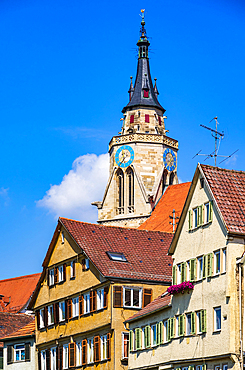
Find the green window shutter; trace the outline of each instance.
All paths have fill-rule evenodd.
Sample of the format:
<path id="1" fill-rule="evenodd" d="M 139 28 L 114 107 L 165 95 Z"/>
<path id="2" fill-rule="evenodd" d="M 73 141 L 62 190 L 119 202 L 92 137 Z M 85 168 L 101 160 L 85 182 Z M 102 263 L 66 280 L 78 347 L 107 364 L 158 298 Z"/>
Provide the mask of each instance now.
<path id="1" fill-rule="evenodd" d="M 203 278 L 206 278 L 207 274 L 207 255 L 204 255 L 203 258 Z"/>
<path id="2" fill-rule="evenodd" d="M 206 364 L 203 364 L 202 369 L 202 370 L 206 370 Z"/>
<path id="3" fill-rule="evenodd" d="M 179 318 L 179 336 L 184 336 L 185 332 L 185 315 L 180 315 Z"/>
<path id="4" fill-rule="evenodd" d="M 204 204 L 203 204 L 200 206 L 201 210 L 201 225 L 205 224 L 204 223 Z"/>
<path id="5" fill-rule="evenodd" d="M 192 365 L 191 364 L 188 368 L 188 370 L 194 370 L 196 368 Z"/>
<path id="6" fill-rule="evenodd" d="M 209 203 L 209 222 L 212 222 L 213 218 L 213 203 L 211 200 Z"/>
<path id="7" fill-rule="evenodd" d="M 191 315 L 191 334 L 195 334 L 196 330 L 195 321 L 195 312 L 192 312 Z"/>
<path id="8" fill-rule="evenodd" d="M 175 317 L 171 317 L 173 318 L 170 318 L 170 337 L 171 339 L 174 338 L 175 334 L 174 325 L 175 327 Z"/>
<path id="9" fill-rule="evenodd" d="M 173 285 L 176 285 L 176 270 L 177 266 L 175 264 L 172 268 L 172 278 L 173 282 L 172 280 Z"/>
<path id="10" fill-rule="evenodd" d="M 167 341 L 170 341 L 171 340 L 170 333 L 170 320 L 172 319 L 168 319 L 167 324 Z"/>
<path id="11" fill-rule="evenodd" d="M 184 263 L 181 263 L 181 283 L 185 281 L 186 281 L 186 262 L 182 262 Z"/>
<path id="12" fill-rule="evenodd" d="M 158 323 L 157 326 L 157 345 L 159 345 L 163 343 L 163 323 L 162 321 Z"/>
<path id="13" fill-rule="evenodd" d="M 190 280 L 191 282 L 195 281 L 196 277 L 196 259 L 191 259 L 190 262 Z"/>
<path id="14" fill-rule="evenodd" d="M 149 348 L 151 346 L 150 339 L 151 330 L 150 326 L 146 326 L 145 329 L 144 333 L 145 335 L 145 348 Z"/>
<path id="15" fill-rule="evenodd" d="M 136 330 L 135 328 L 135 336 L 136 350 L 140 350 L 142 347 L 141 342 L 142 334 L 142 330 L 141 328 L 137 328 Z"/>
<path id="16" fill-rule="evenodd" d="M 133 330 L 130 330 L 129 335 L 129 345 L 130 351 L 133 351 L 134 349 L 134 334 Z"/>
<path id="17" fill-rule="evenodd" d="M 213 259 L 213 254 L 211 253 L 210 252 L 207 256 L 207 277 L 211 277 L 212 275 Z"/>
<path id="18" fill-rule="evenodd" d="M 201 322 L 201 330 L 204 334 L 206 331 L 206 310 L 201 310 L 200 314 Z"/>
<path id="19" fill-rule="evenodd" d="M 192 228 L 193 213 L 192 210 L 189 210 L 189 230 L 193 229 Z"/>
<path id="20" fill-rule="evenodd" d="M 201 209 L 199 205 L 197 208 L 197 226 L 198 228 L 201 224 Z"/>

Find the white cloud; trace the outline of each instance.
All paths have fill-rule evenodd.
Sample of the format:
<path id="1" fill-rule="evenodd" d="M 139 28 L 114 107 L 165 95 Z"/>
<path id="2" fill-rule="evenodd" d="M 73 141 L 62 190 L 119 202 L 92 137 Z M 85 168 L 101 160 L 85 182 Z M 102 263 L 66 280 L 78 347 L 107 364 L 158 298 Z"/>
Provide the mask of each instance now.
<path id="1" fill-rule="evenodd" d="M 0 190 L 0 196 L 4 201 L 4 206 L 8 206 L 9 202 L 9 198 L 8 194 L 9 188 L 5 188 L 1 187 Z"/>
<path id="2" fill-rule="evenodd" d="M 51 213 L 55 214 L 55 217 L 64 217 L 76 219 L 89 222 L 96 222 L 97 218 L 97 208 L 90 203 L 94 201 L 102 200 L 109 174 L 109 158 L 108 154 L 102 154 L 98 156 L 94 154 L 88 154 L 79 157 L 73 162 L 72 167 L 68 174 L 64 176 L 62 182 L 58 185 L 52 185 L 43 198 L 37 202 L 37 206 L 46 208 Z"/>

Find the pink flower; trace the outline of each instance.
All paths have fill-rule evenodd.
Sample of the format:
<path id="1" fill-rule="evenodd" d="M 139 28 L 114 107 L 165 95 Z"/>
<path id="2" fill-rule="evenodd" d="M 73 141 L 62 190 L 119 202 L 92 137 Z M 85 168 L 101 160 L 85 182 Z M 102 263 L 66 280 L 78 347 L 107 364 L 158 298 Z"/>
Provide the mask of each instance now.
<path id="1" fill-rule="evenodd" d="M 194 285 L 189 281 L 187 282 L 182 282 L 181 284 L 175 285 L 170 286 L 167 290 L 169 294 L 173 295 L 181 292 L 182 294 L 186 291 L 184 290 L 192 290 L 194 289 Z"/>

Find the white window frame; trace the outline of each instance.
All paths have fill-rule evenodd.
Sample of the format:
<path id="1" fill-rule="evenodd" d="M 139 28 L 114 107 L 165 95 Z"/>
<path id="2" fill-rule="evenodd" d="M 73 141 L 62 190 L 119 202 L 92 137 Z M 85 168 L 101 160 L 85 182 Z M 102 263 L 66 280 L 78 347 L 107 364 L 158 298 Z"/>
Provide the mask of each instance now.
<path id="1" fill-rule="evenodd" d="M 19 344 L 15 344 L 14 347 L 14 362 L 25 362 L 25 344 L 23 343 L 17 343 Z M 21 359 L 21 353 L 23 350 L 24 352 L 24 359 Z M 19 358 L 20 358 L 18 361 L 16 358 L 17 352 L 19 352 Z M 20 348 L 17 348 L 18 347 Z"/>
<path id="2" fill-rule="evenodd" d="M 164 320 L 166 321 L 163 321 L 163 342 L 166 343 L 168 342 L 168 320 Z"/>
<path id="3" fill-rule="evenodd" d="M 129 332 L 122 332 L 122 359 L 128 359 L 128 355 L 127 357 L 125 356 L 124 347 L 124 339 L 126 335 L 128 338 L 127 340 L 126 338 L 126 340 L 128 344 L 128 353 L 129 351 Z"/>
<path id="4" fill-rule="evenodd" d="M 204 204 L 205 213 L 204 218 L 204 224 L 208 224 L 210 222 L 209 219 L 210 206 L 210 202 L 208 202 Z"/>
<path id="5" fill-rule="evenodd" d="M 223 364 L 222 368 L 223 366 L 223 370 L 228 370 L 228 364 L 226 363 L 227 364 Z"/>
<path id="6" fill-rule="evenodd" d="M 49 270 L 49 286 L 53 286 L 54 284 L 54 268 L 53 268 Z"/>
<path id="7" fill-rule="evenodd" d="M 188 370 L 190 368 L 186 367 L 182 367 L 182 370 Z"/>
<path id="8" fill-rule="evenodd" d="M 138 308 L 138 309 L 142 308 L 142 288 L 134 287 L 125 286 L 124 288 L 123 286 L 123 307 L 128 308 Z M 137 290 L 138 292 L 139 290 L 139 306 L 134 306 L 133 303 L 133 292 Z M 131 303 L 130 305 L 125 305 L 125 290 L 131 290 L 131 295 L 130 299 Z"/>
<path id="9" fill-rule="evenodd" d="M 202 280 L 203 278 L 203 256 L 201 256 L 197 258 L 198 271 L 196 272 L 198 272 L 197 275 L 197 280 Z"/>
<path id="10" fill-rule="evenodd" d="M 64 281 L 64 269 L 63 265 L 59 265 L 61 266 L 58 266 L 58 279 L 59 277 L 58 281 L 60 282 Z"/>
<path id="11" fill-rule="evenodd" d="M 192 335 L 191 334 L 191 320 L 192 322 L 191 317 L 191 313 L 187 313 L 186 316 L 186 321 L 185 319 L 186 323 L 186 336 Z"/>
<path id="12" fill-rule="evenodd" d="M 61 241 L 63 245 L 65 241 L 65 239 L 64 232 L 62 232 L 61 235 Z"/>
<path id="13" fill-rule="evenodd" d="M 151 327 L 151 347 L 153 347 L 157 346 L 157 324 L 152 324 Z"/>
<path id="14" fill-rule="evenodd" d="M 79 315 L 79 297 L 77 296 L 76 298 L 75 296 L 72 300 L 72 316 L 74 317 L 78 317 Z"/>
<path id="15" fill-rule="evenodd" d="M 89 364 L 94 362 L 94 353 L 93 342 L 93 338 L 89 338 L 88 340 L 87 338 L 87 363 Z"/>
<path id="16" fill-rule="evenodd" d="M 76 342 L 76 366 L 81 366 L 82 364 L 82 343 L 80 342 Z"/>
<path id="17" fill-rule="evenodd" d="M 221 369 L 220 365 L 215 365 L 214 369 L 217 370 L 221 370 Z"/>
<path id="18" fill-rule="evenodd" d="M 50 349 L 50 369 L 52 370 L 56 370 L 56 347 L 54 347 Z"/>
<path id="19" fill-rule="evenodd" d="M 220 259 L 221 255 L 220 250 L 218 250 L 214 252 L 214 275 L 219 275 L 221 271 L 221 257 Z M 218 261 L 219 263 L 219 270 L 218 267 Z"/>
<path id="20" fill-rule="evenodd" d="M 197 207 L 193 209 L 193 228 L 197 228 L 198 226 L 198 207 Z"/>
<path id="21" fill-rule="evenodd" d="M 201 315 L 200 311 L 197 311 L 196 314 L 196 334 L 202 334 L 202 331 L 199 329 L 201 329 L 200 324 L 201 326 L 201 318 L 200 314 Z M 200 366 L 202 365 L 197 365 Z"/>
<path id="22" fill-rule="evenodd" d="M 104 307 L 104 288 L 100 288 L 102 289 L 98 289 L 97 292 L 97 310 L 103 309 Z"/>
<path id="23" fill-rule="evenodd" d="M 227 248 L 223 248 L 222 251 L 222 273 L 225 273 L 226 271 L 227 255 Z"/>
<path id="24" fill-rule="evenodd" d="M 41 370 L 46 370 L 46 351 L 44 350 L 42 351 L 41 352 Z"/>
<path id="25" fill-rule="evenodd" d="M 48 325 L 50 325 L 54 324 L 54 310 L 53 305 L 49 305 L 51 306 L 48 306 Z"/>
<path id="26" fill-rule="evenodd" d="M 70 277 L 71 279 L 75 278 L 75 275 L 74 266 L 76 262 L 75 260 L 72 260 L 70 264 Z"/>
<path id="27" fill-rule="evenodd" d="M 59 301 L 59 320 L 60 322 L 65 321 L 65 301 L 61 301 L 60 303 Z"/>
<path id="28" fill-rule="evenodd" d="M 186 281 L 189 281 L 190 279 L 190 261 L 187 261 L 186 266 Z"/>
<path id="29" fill-rule="evenodd" d="M 221 306 L 217 307 L 215 307 L 213 313 L 214 311 L 214 332 L 220 332 L 221 330 Z M 217 322 L 218 324 L 217 320 L 218 316 L 218 312 L 220 312 L 220 327 L 218 327 Z"/>
<path id="30" fill-rule="evenodd" d="M 69 351 L 68 344 L 64 344 L 66 345 L 63 345 L 63 369 L 68 369 L 69 364 L 68 359 L 69 354 L 68 353 Z"/>
<path id="31" fill-rule="evenodd" d="M 84 300 L 84 314 L 86 314 L 90 313 L 90 293 L 86 293 L 82 296 L 84 297 L 83 302 Z"/>
<path id="32" fill-rule="evenodd" d="M 85 269 L 88 270 L 89 268 L 89 259 L 87 258 L 85 258 Z"/>
<path id="33" fill-rule="evenodd" d="M 44 324 L 44 308 L 42 308 L 41 310 L 40 308 L 39 315 L 39 325 L 40 329 L 43 328 L 44 328 L 45 324 L 44 326 L 45 322 Z"/>
<path id="34" fill-rule="evenodd" d="M 105 334 L 100 337 L 101 344 L 100 346 L 101 352 L 100 356 L 101 354 L 101 361 L 107 360 L 107 335 Z"/>

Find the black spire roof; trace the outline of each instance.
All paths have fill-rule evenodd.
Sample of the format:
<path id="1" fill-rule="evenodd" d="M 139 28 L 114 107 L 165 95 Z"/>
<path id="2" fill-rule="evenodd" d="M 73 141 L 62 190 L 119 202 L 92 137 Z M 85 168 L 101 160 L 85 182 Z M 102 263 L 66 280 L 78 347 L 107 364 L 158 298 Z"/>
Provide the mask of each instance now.
<path id="1" fill-rule="evenodd" d="M 165 110 L 159 103 L 157 97 L 159 93 L 155 85 L 154 89 L 151 77 L 150 70 L 148 54 L 148 48 L 150 44 L 147 38 L 146 33 L 144 17 L 144 10 L 142 10 L 142 19 L 140 33 L 140 38 L 137 43 L 138 49 L 138 60 L 137 73 L 134 87 L 132 90 L 132 84 L 130 87 L 130 102 L 124 107 L 122 111 L 123 113 L 132 108 L 137 107 L 154 107 L 160 109 L 164 114 Z"/>

